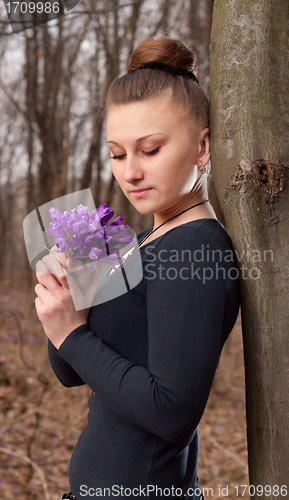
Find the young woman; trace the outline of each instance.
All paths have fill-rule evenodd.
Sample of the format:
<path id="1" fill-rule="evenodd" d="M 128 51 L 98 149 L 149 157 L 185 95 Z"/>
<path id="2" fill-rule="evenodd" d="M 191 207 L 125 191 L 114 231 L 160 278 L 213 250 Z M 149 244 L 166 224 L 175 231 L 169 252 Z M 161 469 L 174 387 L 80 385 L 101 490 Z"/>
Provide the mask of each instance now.
<path id="1" fill-rule="evenodd" d="M 218 220 L 208 198 L 206 176 L 206 169 L 210 160 L 208 118 L 209 109 L 208 100 L 193 72 L 194 54 L 180 41 L 167 38 L 144 40 L 132 54 L 128 73 L 113 82 L 107 96 L 107 142 L 111 152 L 112 171 L 124 194 L 140 213 L 154 215 L 154 226 L 141 232 L 138 237 L 144 275 L 139 284 L 125 294 L 86 310 L 75 311 L 63 274 L 54 269 L 51 259 L 45 265 L 58 276 L 58 283 L 51 274 L 37 274 L 40 283 L 36 287 L 36 309 L 49 340 L 50 361 L 59 380 L 66 387 L 87 384 L 92 390 L 89 406 L 88 422 L 78 441 L 70 462 L 70 498 L 91 498 L 95 496 L 137 498 L 203 498 L 198 483 L 197 471 L 198 449 L 198 424 L 204 411 L 223 345 L 234 325 L 239 311 L 240 294 L 230 237 Z M 113 271 L 107 274 L 104 286 L 112 286 L 118 273 Z M 133 252 L 127 257 L 134 266 Z"/>

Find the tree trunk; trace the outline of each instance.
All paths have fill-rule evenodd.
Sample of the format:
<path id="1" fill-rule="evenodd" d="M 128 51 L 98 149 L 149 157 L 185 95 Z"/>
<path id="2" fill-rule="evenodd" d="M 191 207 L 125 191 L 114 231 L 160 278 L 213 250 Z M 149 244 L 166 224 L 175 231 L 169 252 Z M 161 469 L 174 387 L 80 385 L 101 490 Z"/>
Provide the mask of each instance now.
<path id="1" fill-rule="evenodd" d="M 37 86 L 37 44 L 36 31 L 34 28 L 32 37 L 28 37 L 26 32 L 25 34 L 26 50 L 26 65 L 25 69 L 26 91 L 26 116 L 27 130 L 27 143 L 26 147 L 28 159 L 27 182 L 27 213 L 31 212 L 35 208 L 34 189 L 34 180 L 32 170 L 34 155 L 34 146 L 33 123 L 35 119 L 35 107 L 36 103 L 33 97 L 35 94 L 35 89 Z"/>
<path id="2" fill-rule="evenodd" d="M 189 22 L 191 37 L 190 46 L 196 51 L 197 57 L 197 71 L 198 77 L 202 85 L 207 93 L 209 90 L 209 47 L 213 7 L 213 0 L 190 0 L 190 13 Z"/>
<path id="3" fill-rule="evenodd" d="M 289 293 L 288 267 L 289 251 L 289 223 L 287 217 L 289 209 L 288 182 L 289 148 L 289 14 L 288 3 L 284 0 L 215 0 L 211 41 L 210 73 L 212 169 L 216 190 L 237 257 L 242 298 L 242 322 L 245 364 L 247 428 L 249 475 L 251 485 L 271 485 L 271 493 L 255 494 L 251 486 L 251 498 L 262 499 L 287 498 L 286 489 L 281 486 L 288 485 L 289 443 L 289 339 L 288 335 L 289 317 L 288 297 Z M 246 252 L 238 262 L 237 252 Z"/>

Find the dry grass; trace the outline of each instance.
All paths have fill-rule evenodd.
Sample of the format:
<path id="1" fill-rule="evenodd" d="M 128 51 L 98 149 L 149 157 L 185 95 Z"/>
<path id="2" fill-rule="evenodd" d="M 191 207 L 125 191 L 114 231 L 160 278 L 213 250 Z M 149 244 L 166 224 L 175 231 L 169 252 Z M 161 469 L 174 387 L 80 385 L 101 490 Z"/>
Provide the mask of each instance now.
<path id="1" fill-rule="evenodd" d="M 241 485 L 249 485 L 247 459 L 245 396 L 244 364 L 241 325 L 241 318 L 240 313 L 237 321 L 224 347 L 205 411 L 198 428 L 200 436 L 199 471 L 200 483 L 201 488 L 212 488 L 213 496 L 208 493 L 207 497 L 216 500 L 226 498 L 232 499 L 238 496 L 246 500 L 250 498 L 246 490 L 242 497 L 244 489 Z"/>
<path id="2" fill-rule="evenodd" d="M 68 466 L 71 453 L 79 435 L 86 423 L 87 402 L 90 392 L 88 387 L 66 389 L 59 384 L 50 367 L 47 355 L 47 342 L 34 308 L 34 293 L 24 293 L 19 279 L 18 288 L 12 288 L 2 281 L 0 288 L 0 334 L 1 344 L 0 367 L 0 409 L 2 417 L 0 431 L 0 500 L 59 500 L 62 493 L 69 490 L 68 479 Z M 244 374 L 240 316 L 225 346 L 215 378 L 205 413 L 199 426 L 200 442 L 199 475 L 201 488 L 212 488 L 213 496 L 207 495 L 206 498 L 236 498 L 235 486 L 248 483 L 245 416 Z M 221 489 L 228 486 L 228 495 L 219 494 L 219 485 Z"/>

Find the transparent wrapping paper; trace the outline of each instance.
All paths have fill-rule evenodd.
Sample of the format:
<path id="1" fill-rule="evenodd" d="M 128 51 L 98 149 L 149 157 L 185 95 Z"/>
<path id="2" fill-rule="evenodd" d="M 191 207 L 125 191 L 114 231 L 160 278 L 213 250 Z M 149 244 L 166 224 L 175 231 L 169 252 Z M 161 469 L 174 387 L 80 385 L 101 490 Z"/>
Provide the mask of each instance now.
<path id="1" fill-rule="evenodd" d="M 113 222 L 108 222 L 113 216 L 113 211 L 105 204 L 96 209 L 90 189 L 85 189 L 51 201 L 37 208 L 25 218 L 23 224 L 24 238 L 29 262 L 32 269 L 36 270 L 40 273 L 48 270 L 38 261 L 50 259 L 60 260 L 63 266 L 67 282 L 76 310 L 80 310 L 113 299 L 135 287 L 142 280 L 143 273 L 140 253 L 135 232 L 127 225 L 122 224 L 123 217 L 119 216 Z M 126 261 L 125 257 L 133 251 L 132 256 Z M 57 262 L 53 262 L 53 267 L 57 270 Z"/>

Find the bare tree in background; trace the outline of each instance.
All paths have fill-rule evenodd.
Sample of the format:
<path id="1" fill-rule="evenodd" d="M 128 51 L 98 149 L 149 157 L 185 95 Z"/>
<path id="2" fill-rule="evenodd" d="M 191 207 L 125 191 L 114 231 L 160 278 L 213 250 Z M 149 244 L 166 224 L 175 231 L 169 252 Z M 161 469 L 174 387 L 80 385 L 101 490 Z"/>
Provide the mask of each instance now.
<path id="1" fill-rule="evenodd" d="M 212 18 L 214 0 L 190 0 L 190 12 L 189 21 L 191 38 L 190 41 L 190 45 L 195 51 L 197 55 L 197 71 L 200 82 L 207 94 L 209 94 L 209 85 L 210 81 L 209 72 L 209 53 Z M 226 222 L 223 214 L 220 205 L 215 188 L 212 171 L 210 173 L 208 180 L 208 192 L 210 201 L 213 206 L 219 220 L 226 226 Z"/>
<path id="2" fill-rule="evenodd" d="M 109 153 L 104 147 L 105 129 L 101 112 L 104 97 L 112 80 L 126 70 L 129 58 L 136 45 L 147 36 L 174 36 L 195 47 L 199 58 L 199 76 L 202 84 L 208 85 L 207 61 L 206 56 L 209 37 L 211 0 L 183 0 L 177 5 L 170 0 L 160 0 L 156 3 L 143 0 L 128 2 L 117 0 L 85 0 L 69 14 L 45 25 L 15 35 L 24 56 L 22 69 L 15 81 L 17 92 L 11 92 L 8 79 L 0 80 L 0 88 L 16 118 L 23 127 L 23 133 L 16 138 L 18 147 L 23 149 L 22 164 L 26 161 L 26 212 L 23 217 L 34 208 L 50 200 L 79 189 L 91 187 L 97 207 L 105 201 L 125 217 L 125 222 L 133 226 L 137 232 L 152 223 L 152 216 L 142 216 L 133 208 L 117 186 L 112 175 L 108 173 Z M 193 28 L 192 19 L 196 11 L 201 23 L 197 28 Z M 6 37 L 1 40 L 9 46 L 9 25 L 6 25 Z M 11 110 L 5 117 L 5 123 L 10 121 Z M 195 42 L 202 33 L 202 43 Z M 5 21 L 1 26 L 4 34 Z"/>
<path id="3" fill-rule="evenodd" d="M 85 19 L 81 28 L 71 42 L 71 34 L 64 34 L 63 17 L 57 19 L 57 34 L 52 34 L 46 23 L 41 30 L 34 28 L 32 38 L 25 31 L 26 45 L 26 114 L 29 133 L 28 147 L 29 167 L 33 157 L 33 126 L 37 124 L 38 138 L 42 146 L 41 160 L 38 166 L 38 176 L 39 180 L 37 205 L 40 205 L 54 198 L 65 194 L 67 185 L 70 139 L 70 116 L 72 96 L 72 91 L 71 87 L 75 61 L 76 61 L 81 43 L 87 30 L 90 18 Z M 28 188 L 32 189 L 28 168 Z"/>
<path id="4" fill-rule="evenodd" d="M 212 20 L 213 6 L 214 0 L 190 0 L 190 17 L 189 19 L 191 35 L 191 39 L 190 46 L 197 52 L 198 58 L 198 74 L 199 78 L 208 93 L 209 87 L 209 53 L 210 37 Z"/>

